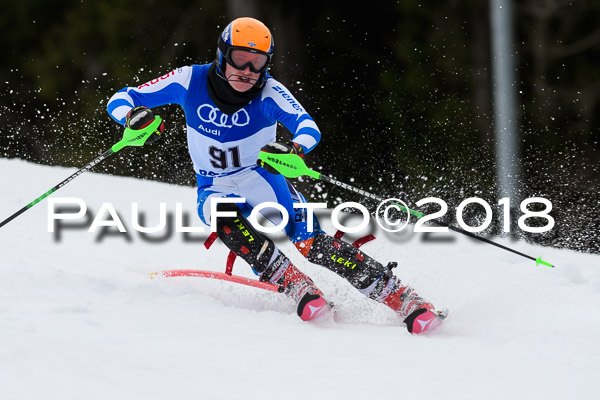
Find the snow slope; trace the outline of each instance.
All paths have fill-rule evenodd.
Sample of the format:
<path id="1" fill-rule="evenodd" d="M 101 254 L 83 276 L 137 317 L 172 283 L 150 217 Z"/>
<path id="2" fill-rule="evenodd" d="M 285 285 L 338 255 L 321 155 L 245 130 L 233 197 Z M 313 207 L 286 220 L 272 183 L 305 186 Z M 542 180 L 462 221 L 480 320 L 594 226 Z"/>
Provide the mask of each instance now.
<path id="1" fill-rule="evenodd" d="M 362 297 L 340 277 L 305 262 L 288 242 L 279 239 L 280 246 L 341 307 L 338 322 L 303 323 L 295 314 L 294 304 L 282 295 L 242 286 L 198 278 L 148 278 L 153 271 L 180 268 L 223 270 L 228 251 L 218 240 L 208 252 L 201 244 L 207 234 L 190 234 L 194 241 L 185 241 L 181 232 L 151 243 L 132 229 L 131 203 L 136 201 L 148 216 L 147 226 L 157 223 L 159 202 L 165 202 L 170 213 L 181 202 L 193 226 L 201 226 L 195 214 L 195 189 L 125 178 L 86 173 L 53 194 L 52 198 L 82 198 L 95 217 L 103 202 L 113 203 L 130 235 L 100 235 L 81 228 L 62 231 L 60 242 L 47 229 L 48 198 L 0 230 L 0 399 L 365 399 L 596 399 L 600 374 L 600 260 L 599 256 L 545 248 L 499 239 L 502 243 L 557 264 L 557 268 L 536 267 L 533 262 L 453 233 L 435 235 L 436 242 L 426 241 L 424 236 L 408 232 L 394 235 L 375 230 L 378 239 L 362 248 L 383 262 L 398 260 L 397 274 L 437 305 L 451 308 L 450 318 L 435 336 L 411 336 L 391 311 Z M 20 160 L 0 159 L 0 221 L 7 217 L 76 170 L 35 165 Z M 238 259 L 234 273 L 251 278 L 250 268 Z M 328 218 L 321 218 L 322 226 L 334 233 Z"/>

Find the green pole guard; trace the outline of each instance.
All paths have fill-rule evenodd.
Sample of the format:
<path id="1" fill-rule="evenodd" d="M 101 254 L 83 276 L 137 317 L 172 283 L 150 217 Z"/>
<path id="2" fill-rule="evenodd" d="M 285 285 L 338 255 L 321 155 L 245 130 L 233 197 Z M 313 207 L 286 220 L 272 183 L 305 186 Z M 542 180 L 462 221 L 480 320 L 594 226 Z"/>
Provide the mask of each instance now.
<path id="1" fill-rule="evenodd" d="M 157 130 L 162 122 L 161 116 L 155 116 L 155 120 L 151 124 L 146 127 L 142 129 L 134 130 L 128 127 L 124 131 L 123 138 L 118 142 L 111 148 L 113 152 L 117 152 L 123 148 L 127 146 L 143 146 L 147 140 L 152 134 L 156 132 L 161 133 Z"/>
<path id="2" fill-rule="evenodd" d="M 287 178 L 296 178 L 305 175 L 318 179 L 321 179 L 321 174 L 307 167 L 303 159 L 296 154 L 291 153 L 289 154 L 275 154 L 262 151 L 259 154 L 259 159 L 272 167 Z"/>

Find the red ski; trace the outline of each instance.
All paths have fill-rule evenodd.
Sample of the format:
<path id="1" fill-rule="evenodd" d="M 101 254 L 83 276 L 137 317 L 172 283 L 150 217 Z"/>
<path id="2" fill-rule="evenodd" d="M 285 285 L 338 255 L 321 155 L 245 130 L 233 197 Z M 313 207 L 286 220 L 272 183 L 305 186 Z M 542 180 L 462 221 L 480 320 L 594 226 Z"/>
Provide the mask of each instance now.
<path id="1" fill-rule="evenodd" d="M 229 281 L 267 290 L 277 292 L 282 292 L 283 287 L 273 284 L 267 282 L 263 282 L 251 279 L 229 274 L 219 272 L 202 270 L 180 269 L 176 270 L 167 270 L 151 273 L 151 279 L 157 276 L 166 277 L 197 277 L 206 278 Z"/>

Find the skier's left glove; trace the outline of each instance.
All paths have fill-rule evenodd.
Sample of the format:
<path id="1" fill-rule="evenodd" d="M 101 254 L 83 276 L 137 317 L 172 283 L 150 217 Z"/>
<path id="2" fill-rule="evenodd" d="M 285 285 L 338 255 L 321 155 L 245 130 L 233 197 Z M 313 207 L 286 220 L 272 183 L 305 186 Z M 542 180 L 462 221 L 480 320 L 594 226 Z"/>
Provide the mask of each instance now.
<path id="1" fill-rule="evenodd" d="M 301 145 L 293 142 L 271 142 L 261 148 L 261 152 L 271 153 L 272 154 L 296 154 L 302 158 L 304 157 L 304 151 Z M 258 159 L 257 164 L 268 172 L 274 174 L 280 174 L 277 170 L 262 160 Z"/>
<path id="2" fill-rule="evenodd" d="M 147 127 L 155 121 L 156 117 L 152 110 L 144 106 L 140 106 L 134 108 L 129 111 L 126 117 L 125 126 L 133 130 L 142 130 Z M 164 121 L 162 121 L 155 131 L 153 131 L 146 141 L 145 143 L 151 143 L 157 140 L 161 137 L 164 130 Z"/>

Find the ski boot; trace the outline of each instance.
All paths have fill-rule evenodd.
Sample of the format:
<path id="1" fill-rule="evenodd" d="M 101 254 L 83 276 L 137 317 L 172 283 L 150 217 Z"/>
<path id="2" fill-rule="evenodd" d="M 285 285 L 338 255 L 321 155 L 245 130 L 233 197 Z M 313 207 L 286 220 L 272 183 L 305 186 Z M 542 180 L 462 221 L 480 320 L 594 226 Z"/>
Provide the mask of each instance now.
<path id="1" fill-rule="evenodd" d="M 328 314 L 333 306 L 325 300 L 322 292 L 309 277 L 296 268 L 283 253 L 279 253 L 275 259 L 269 266 L 267 270 L 260 276 L 260 280 L 283 286 L 283 293 L 294 300 L 297 304 L 297 313 L 300 318 L 305 321 L 313 320 L 321 316 Z"/>
<path id="2" fill-rule="evenodd" d="M 430 332 L 438 328 L 447 317 L 449 313 L 447 309 L 436 312 L 434 309 L 418 308 L 407 317 L 404 321 L 409 332 L 413 334 L 417 334 L 426 332 Z"/>
<path id="3" fill-rule="evenodd" d="M 432 304 L 419 296 L 411 287 L 402 285 L 397 278 L 392 276 L 385 287 L 391 287 L 390 294 L 381 302 L 395 311 L 402 318 L 409 332 L 413 334 L 428 332 L 432 331 L 439 327 L 448 314 L 448 310 L 437 312 Z"/>

